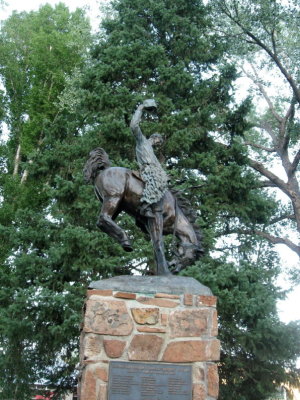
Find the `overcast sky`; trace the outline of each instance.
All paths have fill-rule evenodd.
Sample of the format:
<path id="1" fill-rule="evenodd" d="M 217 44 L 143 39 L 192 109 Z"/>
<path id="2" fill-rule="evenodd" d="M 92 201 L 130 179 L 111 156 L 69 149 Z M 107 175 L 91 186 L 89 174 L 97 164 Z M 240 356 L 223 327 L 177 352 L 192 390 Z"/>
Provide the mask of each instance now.
<path id="1" fill-rule="evenodd" d="M 101 12 L 99 11 L 100 5 L 103 5 L 109 3 L 109 0 L 68 0 L 64 1 L 54 0 L 50 0 L 46 1 L 42 0 L 3 0 L 5 5 L 0 11 L 0 20 L 6 19 L 12 12 L 14 10 L 21 11 L 25 11 L 38 10 L 40 6 L 41 6 L 47 3 L 53 6 L 61 2 L 67 5 L 70 10 L 73 11 L 77 8 L 81 8 L 85 7 L 87 11 L 87 15 L 89 16 L 93 30 L 97 30 L 99 24 Z"/>
<path id="2" fill-rule="evenodd" d="M 109 0 L 66 0 L 62 2 L 68 6 L 71 11 L 73 11 L 77 8 L 85 7 L 87 14 L 90 19 L 91 24 L 94 31 L 98 31 L 97 30 L 101 17 L 100 5 L 109 4 Z M 54 0 L 42 1 L 40 0 L 5 0 L 6 6 L 0 8 L 0 20 L 6 19 L 11 14 L 13 10 L 22 11 L 26 11 L 37 10 L 42 5 L 47 3 L 53 6 L 61 1 Z M 279 302 L 278 307 L 279 315 L 283 322 L 288 322 L 292 320 L 300 320 L 300 285 L 288 296 L 288 299 L 283 302 Z M 278 246 L 282 261 L 283 266 L 289 267 L 293 265 L 296 268 L 300 268 L 298 258 L 295 253 L 286 249 L 285 245 Z M 281 280 L 279 284 L 287 288 L 289 287 L 289 283 Z"/>

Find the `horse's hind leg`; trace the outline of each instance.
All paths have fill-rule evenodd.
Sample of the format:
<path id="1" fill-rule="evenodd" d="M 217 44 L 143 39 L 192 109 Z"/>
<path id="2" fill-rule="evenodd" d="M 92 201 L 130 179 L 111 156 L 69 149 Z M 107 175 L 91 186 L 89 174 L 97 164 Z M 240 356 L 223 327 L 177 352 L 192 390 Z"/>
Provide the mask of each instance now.
<path id="1" fill-rule="evenodd" d="M 129 240 L 124 230 L 117 225 L 113 220 L 113 218 L 118 212 L 118 206 L 121 199 L 118 197 L 112 197 L 108 198 L 104 198 L 103 203 L 97 223 L 97 226 L 104 232 L 116 240 L 122 246 L 125 251 L 132 251 L 133 249 Z"/>
<path id="2" fill-rule="evenodd" d="M 165 254 L 163 238 L 163 218 L 161 210 L 158 211 L 154 210 L 154 218 L 148 218 L 147 225 L 148 231 L 150 235 L 154 251 L 155 258 L 157 270 L 157 275 L 169 275 L 171 274 L 168 268 L 168 264 L 165 257 Z"/>

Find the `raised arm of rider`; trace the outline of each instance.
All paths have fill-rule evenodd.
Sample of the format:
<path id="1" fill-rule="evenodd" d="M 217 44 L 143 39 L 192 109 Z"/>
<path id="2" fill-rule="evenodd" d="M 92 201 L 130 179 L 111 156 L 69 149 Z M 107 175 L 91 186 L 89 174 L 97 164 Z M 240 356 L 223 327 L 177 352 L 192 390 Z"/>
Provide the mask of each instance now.
<path id="1" fill-rule="evenodd" d="M 142 136 L 142 132 L 139 126 L 142 117 L 144 106 L 142 103 L 141 105 L 139 105 L 132 118 L 130 125 L 131 130 L 137 140 L 141 134 Z"/>

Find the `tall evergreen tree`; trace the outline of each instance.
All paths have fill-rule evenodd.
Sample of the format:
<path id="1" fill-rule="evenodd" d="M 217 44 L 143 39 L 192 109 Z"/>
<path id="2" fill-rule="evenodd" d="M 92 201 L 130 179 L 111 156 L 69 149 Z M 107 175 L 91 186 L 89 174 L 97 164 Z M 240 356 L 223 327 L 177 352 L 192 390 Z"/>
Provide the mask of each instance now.
<path id="1" fill-rule="evenodd" d="M 201 1 L 180 2 L 150 2 L 146 5 L 125 1 L 114 2 L 113 10 L 102 24 L 103 34 L 92 52 L 91 66 L 84 75 L 80 95 L 84 100 L 79 109 L 85 110 L 86 121 L 91 128 L 90 136 L 94 146 L 101 144 L 110 154 L 115 163 L 135 167 L 133 138 L 128 127 L 131 116 L 138 101 L 150 96 L 156 97 L 158 104 L 158 118 L 154 121 L 149 117 L 142 128 L 149 134 L 158 131 L 165 136 L 166 142 L 162 151 L 165 157 L 165 165 L 172 180 L 172 184 L 180 182 L 182 189 L 188 191 L 196 206 L 202 210 L 200 221 L 208 239 L 205 244 L 208 250 L 214 248 L 214 241 L 210 238 L 229 233 L 229 227 L 242 224 L 248 226 L 257 222 L 263 223 L 273 214 L 275 205 L 269 198 L 258 196 L 258 191 L 250 190 L 255 184 L 255 177 L 247 167 L 246 153 L 238 140 L 250 126 L 244 118 L 250 107 L 248 99 L 238 107 L 232 102 L 231 90 L 236 74 L 234 67 L 220 61 L 225 47 L 211 33 L 213 23 Z M 222 143 L 216 142 L 215 138 L 220 138 Z M 121 140 L 122 146 L 117 145 Z"/>
<path id="2" fill-rule="evenodd" d="M 84 78 L 83 85 L 87 119 L 91 126 L 96 125 L 98 130 L 94 132 L 95 144 L 103 146 L 112 156 L 116 162 L 134 166 L 134 145 L 128 126 L 131 114 L 138 101 L 153 96 L 159 104 L 157 120 L 148 119 L 142 128 L 149 134 L 158 131 L 165 135 L 166 143 L 163 149 L 166 167 L 173 184 L 178 184 L 189 197 L 191 204 L 200 211 L 198 221 L 203 230 L 207 256 L 186 273 L 211 286 L 220 299 L 220 328 L 223 345 L 221 367 L 222 387 L 222 398 L 250 399 L 254 398 L 265 399 L 281 382 L 295 382 L 295 364 L 299 349 L 297 324 L 286 326 L 279 322 L 276 309 L 276 301 L 284 296 L 274 284 L 279 272 L 275 254 L 255 236 L 249 238 L 237 235 L 232 239 L 231 232 L 252 231 L 254 226 L 266 224 L 275 212 L 276 204 L 271 198 L 259 192 L 256 177 L 247 164 L 246 150 L 241 144 L 241 138 L 250 127 L 245 118 L 251 103 L 247 100 L 239 106 L 235 105 L 231 97 L 232 84 L 237 75 L 233 67 L 221 61 L 225 48 L 212 33 L 213 23 L 201 1 L 149 1 L 146 5 L 136 1 L 119 0 L 113 3 L 113 11 L 103 23 L 103 36 L 93 50 L 91 67 Z M 216 239 L 230 235 L 231 240 L 223 245 Z M 292 339 L 289 343 L 284 339 L 288 333 Z M 230 258 L 236 261 L 229 263 Z"/>
<path id="3" fill-rule="evenodd" d="M 247 166 L 244 151 L 238 140 L 248 126 L 244 118 L 250 106 L 246 100 L 239 108 L 231 100 L 232 83 L 236 76 L 234 67 L 220 62 L 224 47 L 212 33 L 213 22 L 200 0 L 149 0 L 146 5 L 138 0 L 119 0 L 114 2 L 103 24 L 96 44 L 91 50 L 89 60 L 82 56 L 86 43 L 85 30 L 77 29 L 84 19 L 69 25 L 75 30 L 73 38 L 78 43 L 77 34 L 85 36 L 72 67 L 62 74 L 63 79 L 54 97 L 45 102 L 53 91 L 44 78 L 27 86 L 26 59 L 20 68 L 22 72 L 17 84 L 23 83 L 21 92 L 7 103 L 18 110 L 16 127 L 31 127 L 23 131 L 13 130 L 7 147 L 2 146 L 2 195 L 0 235 L 4 243 L 2 250 L 0 335 L 2 346 L 0 365 L 5 374 L 0 377 L 0 385 L 5 396 L 24 394 L 30 383 L 43 378 L 60 387 L 71 385 L 78 346 L 78 329 L 84 292 L 88 281 L 137 270 L 148 271 L 151 267 L 151 245 L 134 229 L 133 222 L 126 215 L 118 222 L 132 234 L 135 251 L 129 255 L 95 228 L 97 203 L 91 187 L 82 185 L 82 168 L 88 153 L 94 147 L 104 147 L 115 164 L 135 168 L 134 143 L 129 127 L 130 119 L 137 103 L 147 97 L 155 97 L 159 105 L 157 118 L 148 117 L 143 126 L 145 133 L 161 132 L 167 140 L 162 152 L 165 158 L 165 166 L 174 184 L 188 194 L 192 205 L 200 211 L 198 221 L 203 230 L 207 257 L 188 272 L 212 288 L 219 297 L 224 347 L 222 373 L 227 382 L 224 398 L 231 398 L 228 394 L 236 381 L 230 380 L 230 374 L 244 376 L 248 359 L 242 355 L 242 346 L 248 336 L 251 350 L 258 345 L 261 328 L 267 325 L 267 310 L 275 317 L 268 319 L 271 328 L 268 333 L 274 340 L 276 319 L 274 305 L 280 294 L 274 285 L 267 287 L 278 272 L 270 266 L 262 273 L 264 265 L 252 260 L 261 243 L 251 240 L 231 243 L 221 249 L 222 259 L 215 245 L 218 237 L 239 224 L 246 226 L 269 220 L 275 205 L 252 189 L 256 178 Z M 284 379 L 285 360 L 291 359 L 291 367 L 299 349 L 284 348 L 279 341 L 278 348 L 264 354 L 265 359 L 273 357 L 280 373 L 275 381 L 270 364 L 266 364 L 270 378 L 276 382 Z M 43 125 L 29 125 L 36 114 L 29 115 L 30 91 L 34 87 L 34 102 L 36 93 L 42 94 L 41 81 L 49 90 L 40 102 L 48 104 L 38 113 Z M 254 306 L 262 297 L 267 297 L 271 306 L 265 308 L 265 303 Z M 239 337 L 238 345 L 233 347 L 229 339 L 234 335 Z M 47 27 L 57 13 L 53 12 L 43 25 Z M 237 310 L 233 319 L 229 316 L 233 302 Z M 225 262 L 228 256 L 234 257 L 236 264 Z M 244 399 L 251 399 L 251 393 L 244 393 Z M 64 68 L 64 63 L 59 62 L 56 69 Z M 237 362 L 230 364 L 230 353 Z M 266 389 L 260 392 L 260 399 L 267 393 Z M 216 143 L 215 137 L 222 138 L 222 143 Z M 259 352 L 252 352 L 254 362 Z M 286 327 L 282 326 L 282 332 L 290 332 Z M 234 303 L 231 291 L 237 296 Z M 21 112 L 19 104 L 26 105 Z M 239 362 L 245 368 L 238 370 Z M 17 43 L 15 39 L 5 44 Z M 40 133 L 34 126 L 42 128 Z"/>

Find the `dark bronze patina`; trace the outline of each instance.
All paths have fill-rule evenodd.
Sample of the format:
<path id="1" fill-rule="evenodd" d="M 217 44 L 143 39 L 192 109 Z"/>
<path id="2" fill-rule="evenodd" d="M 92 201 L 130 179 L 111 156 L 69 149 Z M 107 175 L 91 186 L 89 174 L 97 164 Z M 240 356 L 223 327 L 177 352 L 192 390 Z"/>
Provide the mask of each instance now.
<path id="1" fill-rule="evenodd" d="M 137 156 L 142 176 L 126 168 L 120 167 L 110 167 L 109 155 L 101 148 L 96 148 L 90 152 L 90 157 L 85 166 L 84 171 L 85 181 L 94 184 L 96 196 L 103 202 L 97 226 L 103 231 L 119 242 L 125 251 L 133 251 L 132 246 L 126 232 L 114 222 L 120 212 L 124 211 L 135 218 L 137 226 L 149 234 L 153 245 L 157 270 L 156 275 L 170 275 L 169 266 L 177 273 L 183 268 L 193 263 L 202 253 L 200 241 L 201 237 L 199 230 L 195 229 L 188 217 L 189 212 L 184 212 L 180 201 L 167 187 L 164 172 L 154 154 L 152 147 L 153 142 L 142 135 L 139 126 L 143 108 L 154 110 L 157 104 L 152 100 L 146 100 L 143 105 L 139 106 L 132 119 L 131 128 L 137 140 Z M 168 263 L 165 257 L 163 235 L 173 234 L 178 239 L 175 259 Z M 152 185 L 158 173 L 159 186 Z M 154 187 L 155 195 L 151 196 L 151 187 Z M 155 171 L 151 171 L 151 165 Z"/>
<path id="2" fill-rule="evenodd" d="M 149 139 L 144 136 L 139 125 L 141 121 L 144 110 L 151 111 L 156 110 L 156 102 L 152 99 L 145 100 L 143 104 L 139 105 L 132 118 L 130 127 L 136 140 L 136 156 L 139 166 L 142 178 L 145 184 L 141 201 L 141 206 L 140 213 L 148 217 L 154 217 L 153 214 L 161 212 L 161 206 L 160 202 L 164 194 L 168 188 L 168 179 L 167 175 L 160 164 L 153 150 L 153 146 L 157 146 L 163 142 L 162 136 L 158 133 L 151 135 Z"/>
<path id="3" fill-rule="evenodd" d="M 171 400 L 192 400 L 192 365 L 172 364 L 136 362 L 129 362 L 111 361 L 109 368 L 108 400 L 137 400 L 141 399 L 158 400 L 166 399 Z"/>

